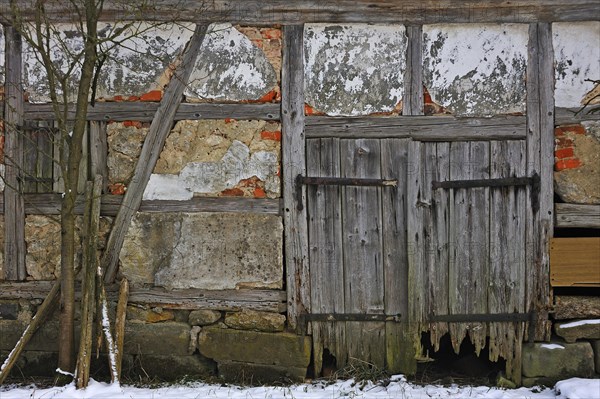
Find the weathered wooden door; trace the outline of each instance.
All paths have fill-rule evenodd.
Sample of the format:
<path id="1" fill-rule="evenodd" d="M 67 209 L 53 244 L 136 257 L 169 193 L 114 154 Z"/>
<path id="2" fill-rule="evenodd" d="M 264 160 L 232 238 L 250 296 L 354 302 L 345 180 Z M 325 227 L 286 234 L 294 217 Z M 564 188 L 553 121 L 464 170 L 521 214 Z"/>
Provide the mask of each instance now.
<path id="1" fill-rule="evenodd" d="M 524 140 L 500 141 L 430 142 L 411 142 L 409 146 L 408 203 L 409 280 L 410 320 L 417 336 L 422 331 L 430 331 L 432 345 L 437 348 L 442 335 L 449 333 L 456 353 L 467 334 L 478 353 L 485 345 L 488 336 L 491 361 L 503 357 L 507 362 L 507 372 L 511 373 L 513 361 L 520 368 L 520 355 L 525 323 L 530 318 L 526 284 L 531 283 L 526 266 L 528 262 L 528 233 L 532 227 L 527 210 L 537 205 L 536 190 L 538 183 L 536 176 L 527 177 L 526 144 Z"/>
<path id="2" fill-rule="evenodd" d="M 323 349 L 328 349 L 337 359 L 338 366 L 344 365 L 352 358 L 368 361 L 380 367 L 388 366 L 399 358 L 386 361 L 387 345 L 396 343 L 396 339 L 386 340 L 387 335 L 397 335 L 397 327 L 408 309 L 406 300 L 408 279 L 406 223 L 406 177 L 408 139 L 351 139 L 323 138 L 307 140 L 307 174 L 310 178 L 302 182 L 307 184 L 310 270 L 311 282 L 311 313 L 307 317 L 311 322 L 315 354 L 315 367 L 318 372 Z"/>

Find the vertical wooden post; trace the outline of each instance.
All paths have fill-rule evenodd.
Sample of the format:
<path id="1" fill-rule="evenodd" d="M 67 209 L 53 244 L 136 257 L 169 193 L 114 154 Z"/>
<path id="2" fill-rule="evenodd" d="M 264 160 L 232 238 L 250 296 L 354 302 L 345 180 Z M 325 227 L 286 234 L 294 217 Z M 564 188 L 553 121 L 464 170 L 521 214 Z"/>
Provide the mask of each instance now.
<path id="1" fill-rule="evenodd" d="M 409 274 L 410 267 L 408 255 L 406 255 L 406 266 L 401 278 L 408 280 L 400 286 L 406 287 L 406 292 L 390 295 L 396 282 L 388 281 L 387 275 L 391 274 L 386 271 L 386 314 L 400 314 L 405 322 L 400 324 L 390 322 L 386 323 L 386 366 L 392 372 L 399 372 L 413 376 L 416 372 L 416 348 L 419 343 L 415 341 L 419 335 L 418 326 L 410 315 L 410 307 L 414 298 L 408 295 L 408 289 L 416 282 L 409 279 L 415 274 Z M 404 75 L 403 116 L 414 116 L 423 115 L 422 51 L 422 25 L 406 26 L 407 43 L 406 68 Z M 408 154 L 404 159 L 405 165 L 399 168 L 405 175 L 397 178 L 404 180 L 403 186 L 406 204 L 400 209 L 395 209 L 396 212 L 410 212 L 413 216 L 415 209 L 409 210 L 405 208 L 413 206 L 408 197 L 406 181 L 415 176 L 405 176 L 407 174 L 416 173 L 415 165 L 410 164 L 408 158 L 412 155 Z M 425 286 L 412 288 L 426 290 Z M 405 236 L 402 240 L 408 240 L 410 236 Z M 409 245 L 406 250 L 414 251 Z M 405 152 L 408 148 L 407 142 L 404 147 Z M 406 215 L 404 219 L 408 223 Z"/>
<path id="2" fill-rule="evenodd" d="M 288 298 L 288 323 L 292 328 L 296 328 L 299 315 L 310 310 L 310 293 L 307 216 L 306 211 L 306 189 L 296 181 L 297 176 L 305 174 L 306 170 L 304 120 L 304 96 L 303 25 L 284 26 L 282 80 L 282 107 L 281 116 L 283 136 L 282 146 L 283 191 L 285 239 L 286 286 Z"/>
<path id="3" fill-rule="evenodd" d="M 106 127 L 106 123 L 98 121 L 91 121 L 89 128 L 90 156 L 90 176 L 99 175 L 103 177 L 102 193 L 107 193 L 108 177 L 107 155 L 108 149 Z"/>
<path id="4" fill-rule="evenodd" d="M 553 233 L 553 158 L 554 136 L 554 59 L 551 27 L 551 23 L 531 23 L 529 30 L 527 81 L 527 171 L 528 176 L 539 175 L 540 179 L 538 198 L 539 203 L 535 203 L 536 196 L 530 196 L 528 210 L 527 256 L 528 264 L 527 276 L 528 310 L 537 312 L 535 331 L 535 340 L 548 340 L 550 335 L 550 324 L 548 318 L 548 308 L 550 304 L 549 267 L 549 241 Z"/>
<path id="5" fill-rule="evenodd" d="M 5 161 L 4 217 L 5 231 L 4 254 L 4 279 L 9 280 L 22 280 L 26 278 L 25 255 L 25 219 L 24 206 L 21 187 L 22 181 L 23 141 L 22 133 L 24 100 L 22 86 L 22 43 L 20 34 L 12 26 L 5 26 L 4 30 L 5 34 L 6 49 L 5 54 L 6 58 L 5 103 Z"/>

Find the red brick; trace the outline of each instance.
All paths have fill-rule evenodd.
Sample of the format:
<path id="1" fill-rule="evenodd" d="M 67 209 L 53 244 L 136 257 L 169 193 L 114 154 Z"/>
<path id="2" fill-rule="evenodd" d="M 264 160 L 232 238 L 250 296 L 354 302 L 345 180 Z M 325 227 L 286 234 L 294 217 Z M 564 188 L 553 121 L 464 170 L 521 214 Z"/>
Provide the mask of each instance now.
<path id="1" fill-rule="evenodd" d="M 257 100 L 259 102 L 273 102 L 275 99 L 277 94 L 275 90 L 272 90 Z"/>
<path id="2" fill-rule="evenodd" d="M 572 138 L 567 137 L 559 137 L 555 139 L 555 144 L 556 148 L 565 148 L 572 147 L 573 143 L 574 143 Z"/>
<path id="3" fill-rule="evenodd" d="M 224 122 L 228 124 L 230 123 L 234 123 L 236 120 L 232 118 L 227 118 L 223 121 L 226 121 Z"/>
<path id="4" fill-rule="evenodd" d="M 567 169 L 573 169 L 577 168 L 581 166 L 581 162 L 579 159 L 575 158 L 570 158 L 572 159 L 562 159 L 556 162 L 555 165 L 555 170 L 560 171 Z"/>
<path id="5" fill-rule="evenodd" d="M 267 39 L 281 39 L 282 35 L 281 31 L 280 29 L 266 28 L 265 29 L 261 29 L 261 33 L 264 38 Z"/>
<path id="6" fill-rule="evenodd" d="M 266 196 L 266 194 L 263 188 L 259 187 L 256 187 L 254 190 L 254 197 L 259 198 L 265 198 Z"/>
<path id="7" fill-rule="evenodd" d="M 230 189 L 222 190 L 221 195 L 226 196 L 244 196 L 244 192 L 239 188 L 234 188 Z"/>
<path id="8" fill-rule="evenodd" d="M 141 95 L 140 100 L 143 101 L 151 102 L 160 101 L 162 98 L 162 91 L 158 90 L 153 90 L 149 92 Z"/>
<path id="9" fill-rule="evenodd" d="M 127 101 L 139 101 L 140 99 L 140 97 L 138 96 L 129 96 L 127 99 Z"/>
<path id="10" fill-rule="evenodd" d="M 119 95 L 117 95 L 113 97 L 113 101 L 115 101 L 119 102 L 124 100 L 123 96 Z"/>
<path id="11" fill-rule="evenodd" d="M 281 131 L 262 131 L 261 134 L 261 138 L 264 140 L 268 140 L 281 141 Z"/>
<path id="12" fill-rule="evenodd" d="M 431 97 L 427 89 L 424 89 L 424 104 L 432 104 L 433 102 Z"/>
<path id="13" fill-rule="evenodd" d="M 571 133 L 585 135 L 586 133 L 584 126 L 578 124 L 576 125 L 561 126 L 561 129 L 566 133 Z"/>
<path id="14" fill-rule="evenodd" d="M 556 150 L 555 153 L 555 157 L 559 159 L 574 157 L 574 152 L 573 148 L 561 148 L 563 149 Z"/>
<path id="15" fill-rule="evenodd" d="M 555 136 L 555 137 L 559 137 L 564 136 L 564 130 L 560 127 L 556 127 L 554 132 Z"/>
<path id="16" fill-rule="evenodd" d="M 318 111 L 308 104 L 305 104 L 305 115 L 321 115 L 324 114 Z"/>
<path id="17" fill-rule="evenodd" d="M 116 183 L 108 186 L 109 192 L 114 195 L 122 195 L 124 194 L 126 190 L 126 186 L 124 184 L 120 183 Z"/>
<path id="18" fill-rule="evenodd" d="M 256 187 L 260 180 L 256 176 L 252 176 L 251 178 L 245 179 L 240 180 L 237 185 L 239 187 Z"/>
<path id="19" fill-rule="evenodd" d="M 123 124 L 126 127 L 131 127 L 142 128 L 142 122 L 138 121 L 124 121 Z"/>

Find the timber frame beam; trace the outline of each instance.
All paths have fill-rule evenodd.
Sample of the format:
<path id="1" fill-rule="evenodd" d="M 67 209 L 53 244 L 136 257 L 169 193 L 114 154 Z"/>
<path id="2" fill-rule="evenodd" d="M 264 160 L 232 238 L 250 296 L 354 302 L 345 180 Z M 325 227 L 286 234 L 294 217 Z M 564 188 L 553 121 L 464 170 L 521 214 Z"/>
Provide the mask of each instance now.
<path id="1" fill-rule="evenodd" d="M 478 1 L 428 0 L 339 0 L 331 2 L 312 0 L 307 1 L 267 0 L 256 2 L 241 0 L 194 0 L 190 1 L 164 0 L 155 0 L 151 2 L 125 2 L 114 0 L 106 0 L 101 18 L 108 21 L 125 20 L 187 21 L 203 24 L 226 21 L 236 24 L 262 25 L 311 23 L 315 22 L 346 23 L 358 22 L 365 23 L 396 23 L 411 24 L 456 23 L 505 22 L 520 23 L 562 21 L 582 21 L 598 15 L 598 4 L 596 0 L 526 0 L 482 2 Z M 35 0 L 0 0 L 0 15 L 5 16 L 10 15 L 14 7 L 19 10 L 19 17 L 27 19 L 33 17 L 35 10 Z M 59 21 L 69 21 L 78 20 L 78 16 L 69 13 L 69 3 L 52 0 L 45 2 L 45 9 L 50 18 Z"/>

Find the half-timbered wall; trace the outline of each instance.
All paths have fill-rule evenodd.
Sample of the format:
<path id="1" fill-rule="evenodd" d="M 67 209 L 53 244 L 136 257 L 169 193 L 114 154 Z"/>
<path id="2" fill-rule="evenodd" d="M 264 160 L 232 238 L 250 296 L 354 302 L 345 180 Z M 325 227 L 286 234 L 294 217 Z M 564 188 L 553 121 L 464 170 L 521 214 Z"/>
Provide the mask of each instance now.
<path id="1" fill-rule="evenodd" d="M 137 52 L 120 51 L 106 67 L 88 115 L 84 175 L 104 175 L 101 232 L 107 241 L 109 280 L 126 276 L 133 284 L 130 302 L 176 312 L 158 321 L 187 321 L 194 335 L 191 311 L 213 311 L 209 325 L 223 321 L 232 328 L 254 329 L 230 320 L 242 310 L 258 312 L 255 318 L 282 316 L 268 332 L 292 331 L 312 336 L 314 371 L 319 374 L 324 349 L 331 351 L 341 367 L 351 358 L 361 358 L 394 371 L 413 372 L 422 332 L 429 331 L 433 347 L 448 332 L 457 351 L 466 336 L 481 350 L 489 337 L 490 359 L 505 358 L 509 377 L 519 381 L 522 340 L 548 340 L 550 300 L 548 244 L 553 231 L 553 160 L 555 124 L 568 125 L 599 117 L 569 112 L 594 86 L 584 80 L 597 73 L 597 45 L 572 38 L 561 24 L 540 21 L 521 8 L 510 17 L 486 18 L 475 12 L 451 25 L 443 12 L 434 21 L 416 18 L 407 4 L 404 23 L 382 20 L 376 25 L 362 24 L 359 14 L 340 14 L 343 24 L 322 16 L 330 12 L 325 6 L 314 11 L 314 19 L 297 19 L 270 10 L 287 24 L 282 27 L 250 27 L 220 23 L 212 25 L 199 49 L 181 104 L 173 106 L 173 117 L 165 122 L 169 131 L 147 184 L 137 185 L 137 162 L 163 108 L 171 63 L 193 34 L 193 24 L 161 28 L 130 44 Z M 3 239 L 3 299 L 40 298 L 58 267 L 58 225 L 48 217 L 59 213 L 61 196 L 60 174 L 51 164 L 59 145 L 52 140 L 52 112 L 47 103 L 44 72 L 35 65 L 31 52 L 7 25 L 0 35 L 6 43 L 0 74 L 4 84 Z M 135 205 L 128 218 L 115 220 L 122 206 Z M 576 23 L 594 35 L 600 22 Z M 550 20 L 574 15 L 548 11 Z M 127 189 L 134 189 L 141 199 L 130 202 Z M 121 238 L 108 238 L 115 223 Z M 565 53 L 578 45 L 591 51 Z"/>

